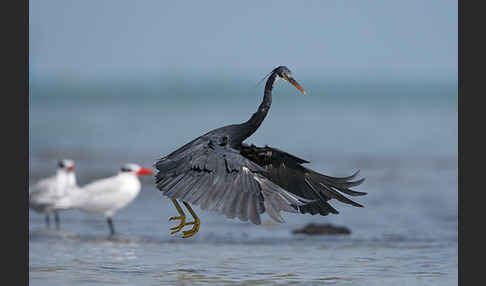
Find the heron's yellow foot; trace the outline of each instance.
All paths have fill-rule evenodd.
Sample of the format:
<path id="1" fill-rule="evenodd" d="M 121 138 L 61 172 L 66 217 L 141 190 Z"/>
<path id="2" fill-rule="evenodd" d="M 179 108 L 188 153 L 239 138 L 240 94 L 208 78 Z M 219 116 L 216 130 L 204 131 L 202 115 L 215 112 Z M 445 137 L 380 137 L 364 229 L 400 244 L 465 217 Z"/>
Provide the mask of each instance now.
<path id="1" fill-rule="evenodd" d="M 196 234 L 199 230 L 200 224 L 200 220 L 191 207 L 187 202 L 183 202 L 187 209 L 193 217 L 195 221 L 187 223 L 186 225 L 190 225 L 191 224 L 193 225 L 192 229 L 187 231 L 183 231 L 183 238 L 186 238 L 191 237 Z"/>
<path id="2" fill-rule="evenodd" d="M 196 234 L 199 230 L 200 224 L 200 220 L 196 216 L 195 221 L 187 223 L 185 224 L 188 225 L 193 225 L 192 229 L 187 231 L 183 231 L 183 238 L 187 238 L 191 237 Z"/>
<path id="3" fill-rule="evenodd" d="M 174 234 L 178 232 L 186 225 L 188 225 L 185 222 L 185 215 L 181 215 L 181 216 L 172 217 L 168 220 L 170 221 L 175 220 L 180 220 L 180 221 L 179 225 L 178 225 L 169 229 L 174 230 L 170 233 L 173 234 Z"/>
<path id="4" fill-rule="evenodd" d="M 178 232 L 186 225 L 185 220 L 186 217 L 185 214 L 182 209 L 178 203 L 175 199 L 172 199 L 172 201 L 176 209 L 179 214 L 179 216 L 171 217 L 169 220 L 169 221 L 174 220 L 180 220 L 180 224 L 176 226 L 169 229 L 174 230 L 170 233 L 173 234 L 174 234 Z"/>

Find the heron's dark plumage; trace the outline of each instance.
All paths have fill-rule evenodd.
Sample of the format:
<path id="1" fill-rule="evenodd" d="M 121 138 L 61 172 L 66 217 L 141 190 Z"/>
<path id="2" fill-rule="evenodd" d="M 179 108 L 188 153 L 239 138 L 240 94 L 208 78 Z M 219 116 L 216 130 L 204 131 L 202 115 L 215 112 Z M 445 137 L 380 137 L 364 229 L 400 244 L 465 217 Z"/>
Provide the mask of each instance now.
<path id="1" fill-rule="evenodd" d="M 231 218 L 237 217 L 241 220 L 245 221 L 249 220 L 256 224 L 261 224 L 260 215 L 266 210 L 276 221 L 283 221 L 278 213 L 283 210 L 288 211 L 295 211 L 309 201 L 286 191 L 265 177 L 266 169 L 246 158 L 237 150 L 227 145 L 221 147 L 213 136 L 202 136 L 187 146 L 182 147 L 179 152 L 175 152 L 168 156 L 163 158 L 156 163 L 156 167 L 159 171 L 156 176 L 156 183 L 158 188 L 163 191 L 166 196 L 172 199 L 179 199 L 186 202 L 198 205 L 203 209 L 220 212 Z"/>
<path id="2" fill-rule="evenodd" d="M 306 213 L 326 215 L 330 213 L 337 213 L 339 212 L 326 202 L 333 198 L 345 203 L 359 207 L 363 206 L 345 197 L 340 193 L 344 193 L 353 196 L 360 196 L 367 193 L 354 191 L 348 188 L 361 184 L 365 178 L 355 181 L 351 181 L 359 172 L 359 171 L 348 177 L 333 177 L 324 175 L 316 172 L 301 165 L 309 162 L 290 154 L 268 146 L 263 147 L 250 146 L 242 143 L 241 154 L 261 166 L 268 170 L 263 175 L 277 185 L 290 192 L 301 197 L 315 201 L 304 206 L 300 207 L 300 213 Z"/>
<path id="3" fill-rule="evenodd" d="M 156 185 L 167 197 L 198 205 L 203 209 L 220 212 L 230 218 L 238 217 L 242 221 L 249 220 L 257 225 L 261 223 L 260 216 L 264 211 L 277 222 L 284 222 L 279 211 L 295 212 L 326 215 L 330 213 L 339 213 L 327 202 L 332 199 L 358 207 L 363 206 L 342 195 L 358 196 L 367 194 L 349 189 L 358 185 L 365 179 L 353 181 L 358 172 L 348 177 L 334 177 L 323 175 L 301 165 L 308 161 L 275 148 L 250 146 L 242 142 L 256 131 L 266 116 L 271 105 L 273 85 L 278 77 L 284 78 L 292 76 L 286 67 L 277 67 L 269 76 L 265 87 L 264 98 L 258 109 L 249 120 L 241 124 L 230 125 L 213 130 L 199 137 L 159 160 L 154 166 L 160 171 L 156 174 Z"/>

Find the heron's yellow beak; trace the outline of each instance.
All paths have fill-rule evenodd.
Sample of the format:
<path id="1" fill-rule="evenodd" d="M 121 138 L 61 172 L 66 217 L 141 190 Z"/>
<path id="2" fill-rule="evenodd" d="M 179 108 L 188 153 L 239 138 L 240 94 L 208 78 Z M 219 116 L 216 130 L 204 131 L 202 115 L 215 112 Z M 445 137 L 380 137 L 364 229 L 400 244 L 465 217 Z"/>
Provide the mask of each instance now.
<path id="1" fill-rule="evenodd" d="M 300 85 L 300 84 L 291 77 L 289 76 L 287 76 L 287 80 L 293 85 L 300 91 L 304 94 L 306 94 L 306 92 Z"/>

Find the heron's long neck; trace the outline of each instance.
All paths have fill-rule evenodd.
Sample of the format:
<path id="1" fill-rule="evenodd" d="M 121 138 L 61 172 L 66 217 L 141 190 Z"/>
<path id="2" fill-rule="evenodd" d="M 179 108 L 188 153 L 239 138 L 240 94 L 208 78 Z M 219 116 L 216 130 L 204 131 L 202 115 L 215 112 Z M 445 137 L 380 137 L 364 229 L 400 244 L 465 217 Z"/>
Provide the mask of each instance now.
<path id="1" fill-rule="evenodd" d="M 272 91 L 274 83 L 277 79 L 277 75 L 272 73 L 266 82 L 263 99 L 256 112 L 252 115 L 250 119 L 240 125 L 241 129 L 238 135 L 237 142 L 243 142 L 247 138 L 251 136 L 259 127 L 266 117 L 271 106 L 272 100 Z"/>

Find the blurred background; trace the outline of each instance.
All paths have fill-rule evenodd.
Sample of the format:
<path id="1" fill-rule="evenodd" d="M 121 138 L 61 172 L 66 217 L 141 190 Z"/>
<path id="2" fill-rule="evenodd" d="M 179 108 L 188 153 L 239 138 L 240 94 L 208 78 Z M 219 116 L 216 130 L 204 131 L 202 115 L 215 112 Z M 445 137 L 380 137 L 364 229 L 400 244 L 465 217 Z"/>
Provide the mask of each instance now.
<path id="1" fill-rule="evenodd" d="M 264 226 L 256 226 L 195 209 L 202 221 L 200 232 L 189 240 L 170 236 L 168 218 L 177 212 L 156 188 L 151 177 L 142 177 L 143 188 L 138 198 L 113 218 L 121 237 L 119 241 L 106 240 L 108 230 L 104 218 L 75 211 L 61 212 L 61 231 L 45 230 L 43 216 L 29 210 L 29 279 L 35 285 L 155 284 L 220 283 L 307 284 L 312 283 L 392 285 L 457 285 L 457 114 L 457 84 L 458 54 L 457 1 L 189 1 L 91 1 L 31 0 L 29 20 L 29 184 L 55 172 L 57 159 L 68 158 L 75 160 L 78 184 L 115 174 L 123 163 L 132 162 L 150 167 L 160 158 L 193 139 L 215 128 L 248 120 L 262 99 L 264 84 L 256 84 L 276 66 L 286 65 L 309 95 L 301 96 L 291 85 L 281 82 L 274 89 L 272 110 L 260 128 L 247 142 L 262 146 L 267 144 L 308 160 L 312 169 L 333 176 L 346 176 L 359 169 L 367 181 L 355 189 L 369 194 L 356 200 L 366 208 L 356 208 L 336 202 L 330 204 L 340 211 L 340 215 L 320 216 L 285 214 L 286 225 L 273 225 L 266 216 Z M 342 225 L 353 231 L 349 236 L 307 237 L 290 233 L 309 222 Z"/>

